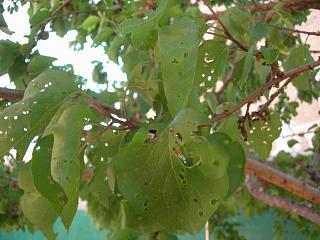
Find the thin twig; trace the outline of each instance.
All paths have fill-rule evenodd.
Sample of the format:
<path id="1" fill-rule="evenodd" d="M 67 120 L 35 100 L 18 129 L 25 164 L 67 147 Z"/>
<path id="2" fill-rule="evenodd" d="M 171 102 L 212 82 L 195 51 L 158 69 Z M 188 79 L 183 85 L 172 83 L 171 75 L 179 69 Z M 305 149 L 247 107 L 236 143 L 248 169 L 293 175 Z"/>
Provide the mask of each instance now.
<path id="1" fill-rule="evenodd" d="M 282 3 L 284 9 L 294 13 L 309 9 L 316 9 L 320 10 L 320 1 L 318 0 L 308 0 L 304 1 L 300 0 L 281 0 L 277 1 L 270 1 L 266 3 L 256 3 L 250 4 L 244 7 L 244 11 L 245 9 L 251 13 L 261 12 L 267 12 L 267 16 L 269 19 L 268 14 L 269 10 L 273 10 L 276 5 L 280 2 Z M 206 18 L 207 22 L 209 20 L 217 20 L 217 18 L 225 13 L 225 11 L 221 11 L 214 14 L 208 15 Z"/>
<path id="2" fill-rule="evenodd" d="M 301 30 L 291 28 L 283 26 L 279 26 L 271 25 L 271 27 L 276 28 L 281 30 L 285 30 L 285 31 L 298 33 L 305 34 L 309 35 L 320 36 L 320 32 L 319 31 L 317 32 L 313 32 Z"/>
<path id="3" fill-rule="evenodd" d="M 228 110 L 220 114 L 213 116 L 212 121 L 214 122 L 219 121 L 228 117 L 235 112 L 245 105 L 250 102 L 252 102 L 265 91 L 274 86 L 275 85 L 279 84 L 284 80 L 288 78 L 294 77 L 306 71 L 311 70 L 320 65 L 320 58 L 312 63 L 301 66 L 291 70 L 283 74 L 282 77 L 278 77 L 271 80 L 267 82 L 260 88 L 245 98 L 240 102 L 232 107 Z"/>
<path id="4" fill-rule="evenodd" d="M 280 94 L 284 92 L 284 90 L 293 79 L 293 77 L 289 77 L 279 89 L 278 87 L 278 90 L 270 96 L 270 97 L 261 107 L 260 105 L 259 111 L 263 112 L 267 110 L 270 105 Z"/>
<path id="5" fill-rule="evenodd" d="M 316 132 L 317 131 L 309 131 L 305 132 L 293 133 L 288 135 L 280 136 L 282 138 L 289 138 L 298 136 L 299 137 L 303 137 L 308 134 L 312 134 Z"/>
<path id="6" fill-rule="evenodd" d="M 46 25 L 54 18 L 57 13 L 62 10 L 65 6 L 69 4 L 72 0 L 63 0 L 61 4 L 51 13 L 49 17 L 39 24 L 40 26 L 40 28 L 33 43 L 32 44 L 28 53 L 26 57 L 26 58 L 30 58 L 31 57 L 33 48 L 37 45 L 38 42 L 41 38 L 45 30 Z M 32 27 L 34 27 L 33 25 Z"/>
<path id="7" fill-rule="evenodd" d="M 232 36 L 225 25 L 224 24 L 210 5 L 207 0 L 203 0 L 204 3 L 214 16 L 216 16 L 216 19 L 223 29 L 224 32 L 228 39 L 232 41 L 234 43 L 241 49 L 244 51 L 248 51 L 248 48 L 241 43 Z"/>
<path id="8" fill-rule="evenodd" d="M 213 32 L 211 32 L 207 31 L 206 34 L 208 34 L 216 36 L 221 37 L 225 39 L 230 39 L 228 37 L 222 34 L 217 33 Z"/>

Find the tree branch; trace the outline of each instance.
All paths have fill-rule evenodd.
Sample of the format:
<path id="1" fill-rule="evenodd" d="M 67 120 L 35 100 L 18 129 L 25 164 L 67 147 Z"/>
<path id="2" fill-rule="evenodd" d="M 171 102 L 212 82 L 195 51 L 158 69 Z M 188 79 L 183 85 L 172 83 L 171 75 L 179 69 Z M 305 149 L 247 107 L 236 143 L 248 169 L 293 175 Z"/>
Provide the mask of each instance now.
<path id="1" fill-rule="evenodd" d="M 117 123 L 129 129 L 135 128 L 138 124 L 137 120 L 131 119 L 127 120 L 121 113 L 121 112 L 114 108 L 110 106 L 105 105 L 101 103 L 91 96 L 85 92 L 82 92 L 83 96 L 87 98 L 95 109 L 102 114 L 108 117 L 115 123 Z M 21 100 L 23 98 L 24 90 L 12 89 L 4 88 L 0 88 L 0 100 L 17 101 Z M 123 120 L 120 119 L 125 119 Z"/>
<path id="2" fill-rule="evenodd" d="M 12 89 L 4 88 L 0 88 L 0 99 L 10 101 L 17 101 L 22 99 L 23 98 L 24 90 Z"/>
<path id="3" fill-rule="evenodd" d="M 261 3 L 251 4 L 243 8 L 246 10 L 252 12 L 250 13 L 261 12 L 266 12 L 272 10 L 275 6 L 277 4 L 281 2 L 283 4 L 283 8 L 289 11 L 294 13 L 310 9 L 316 9 L 320 10 L 320 1 L 318 0 L 286 0 L 282 1 L 274 1 L 267 3 Z M 225 12 L 223 11 L 219 11 L 221 12 L 216 12 L 216 14 L 209 15 L 206 19 L 209 20 L 215 20 Z"/>
<path id="4" fill-rule="evenodd" d="M 296 214 L 304 218 L 309 220 L 314 223 L 320 225 L 320 213 L 316 212 L 311 208 L 302 203 L 297 202 L 289 199 L 277 196 L 274 196 L 263 191 L 263 188 L 258 184 L 254 184 L 254 182 L 250 179 L 250 175 L 248 175 L 245 180 L 245 184 L 248 190 L 253 197 L 263 202 L 271 207 L 274 207 L 287 210 Z"/>
<path id="5" fill-rule="evenodd" d="M 250 156 L 248 156 L 246 161 L 245 170 L 246 174 L 253 175 L 260 179 L 264 181 L 272 184 L 284 189 L 293 194 L 301 197 L 307 200 L 315 203 L 320 205 L 320 190 L 307 184 L 304 182 L 290 175 L 285 173 L 257 160 Z"/>
<path id="6" fill-rule="evenodd" d="M 266 83 L 260 88 L 254 92 L 250 95 L 243 99 L 240 103 L 236 104 L 228 110 L 220 114 L 213 116 L 212 121 L 214 122 L 219 121 L 230 116 L 232 114 L 248 103 L 253 101 L 265 91 L 274 86 L 279 84 L 284 80 L 288 78 L 293 78 L 306 71 L 311 70 L 320 65 L 320 58 L 312 63 L 301 66 L 291 70 L 285 73 L 280 77 L 277 77 L 271 80 Z"/>

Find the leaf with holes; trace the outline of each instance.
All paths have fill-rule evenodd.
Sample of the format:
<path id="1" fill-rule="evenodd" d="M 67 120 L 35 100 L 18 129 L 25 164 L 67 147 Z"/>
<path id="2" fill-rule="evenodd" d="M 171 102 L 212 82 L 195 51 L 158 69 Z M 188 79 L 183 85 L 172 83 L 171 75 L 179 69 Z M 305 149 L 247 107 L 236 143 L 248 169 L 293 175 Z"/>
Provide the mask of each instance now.
<path id="1" fill-rule="evenodd" d="M 155 139 L 149 139 L 149 132 L 145 129 L 140 129 L 129 144 L 120 149 L 115 161 L 117 181 L 120 191 L 138 216 L 136 224 L 141 225 L 142 229 L 148 232 L 156 231 L 160 229 L 167 229 L 173 232 L 183 232 L 196 233 L 201 229 L 207 220 L 217 208 L 228 191 L 228 181 L 227 170 L 229 158 L 227 153 L 219 145 L 199 139 L 195 132 L 201 121 L 201 115 L 190 111 L 182 110 L 177 116 L 172 123 L 166 126 L 158 126 Z M 177 126 L 184 126 L 180 130 Z"/>
<path id="2" fill-rule="evenodd" d="M 155 11 L 150 11 L 148 14 L 147 19 L 134 18 L 130 18 L 126 20 L 119 25 L 117 26 L 116 31 L 121 34 L 124 35 L 129 35 L 133 46 L 137 48 L 139 48 L 143 45 L 144 41 L 149 35 L 157 26 L 167 7 L 169 1 L 168 0 L 164 0 L 160 2 L 158 9 L 154 12 Z"/>
<path id="3" fill-rule="evenodd" d="M 34 149 L 32 156 L 32 175 L 34 182 L 35 187 L 40 194 L 44 197 L 48 199 L 54 208 L 57 214 L 60 214 L 64 206 L 67 202 L 67 198 L 63 189 L 58 183 L 54 181 L 51 172 L 51 160 L 53 141 L 53 135 L 44 138 L 38 141 Z"/>
<path id="4" fill-rule="evenodd" d="M 211 85 L 212 85 L 223 76 L 225 72 L 228 65 L 229 50 L 224 39 L 215 38 L 214 40 L 204 41 L 199 48 L 198 60 L 197 67 L 196 76 L 196 80 L 199 84 L 203 82 L 211 81 Z"/>
<path id="5" fill-rule="evenodd" d="M 64 207 L 60 215 L 63 223 L 67 229 L 70 226 L 77 209 L 79 195 L 80 173 L 80 161 L 79 157 L 81 141 L 80 140 L 82 131 L 84 127 L 85 119 L 90 117 L 89 105 L 78 104 L 71 106 L 64 111 L 56 123 L 53 129 L 54 142 L 52 150 L 51 170 L 53 178 L 57 183 L 61 185 L 67 197 L 68 201 Z"/>
<path id="6" fill-rule="evenodd" d="M 56 239 L 56 234 L 53 230 L 53 226 L 57 218 L 57 215 L 53 207 L 49 201 L 37 191 L 34 185 L 34 180 L 32 176 L 32 170 L 31 161 L 25 165 L 23 167 L 20 171 L 18 179 L 19 186 L 25 191 L 21 199 L 21 208 L 25 217 L 36 227 L 34 228 L 41 230 L 48 239 Z"/>
<path id="7" fill-rule="evenodd" d="M 33 138 L 44 130 L 47 125 L 56 112 L 60 105 L 64 102 L 73 94 L 79 91 L 79 90 L 72 76 L 66 73 L 58 71 L 47 71 L 38 76 L 30 82 L 21 101 L 6 108 L 0 114 L 0 160 L 8 153 L 10 149 L 16 149 L 19 154 L 23 156 Z"/>
<path id="8" fill-rule="evenodd" d="M 248 143 L 249 147 L 255 150 L 262 159 L 266 159 L 269 155 L 272 148 L 273 141 L 279 137 L 281 132 L 281 123 L 279 114 L 274 112 L 268 118 L 268 115 L 266 121 L 260 120 L 256 120 L 252 122 L 250 127 L 248 121 L 246 122 L 245 127 L 248 134 Z"/>
<path id="9" fill-rule="evenodd" d="M 159 50 L 160 66 L 163 82 L 164 92 L 167 99 L 167 103 L 170 114 L 174 116 L 183 108 L 187 105 L 195 80 L 196 69 L 199 39 L 199 30 L 197 25 L 191 18 L 184 17 L 177 20 L 170 26 L 162 28 L 159 33 L 159 37 L 158 46 Z"/>

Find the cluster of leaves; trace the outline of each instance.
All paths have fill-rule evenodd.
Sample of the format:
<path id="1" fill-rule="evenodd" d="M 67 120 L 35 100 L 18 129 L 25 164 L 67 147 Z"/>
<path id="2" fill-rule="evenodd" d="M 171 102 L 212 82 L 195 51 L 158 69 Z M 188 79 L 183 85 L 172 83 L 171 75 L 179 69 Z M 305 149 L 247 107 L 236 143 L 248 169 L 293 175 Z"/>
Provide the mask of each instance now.
<path id="1" fill-rule="evenodd" d="M 22 165 L 21 162 L 12 161 L 13 159 L 9 157 L 9 161 L 7 165 L 1 165 L 0 170 L 0 194 L 1 198 L 0 203 L 0 228 L 4 231 L 10 231 L 20 229 L 24 230 L 26 225 L 27 221 L 21 211 L 20 204 L 20 200 L 23 192 L 19 188 L 16 180 L 19 170 Z"/>
<path id="2" fill-rule="evenodd" d="M 178 0 L 144 1 L 58 1 L 43 0 L 30 3 L 28 12 L 32 28 L 26 44 L 21 44 L 6 40 L 0 40 L 0 76 L 7 73 L 17 88 L 26 88 L 23 100 L 13 104 L 6 104 L 0 114 L 0 158 L 7 157 L 14 148 L 18 161 L 22 159 L 30 145 L 34 145 L 32 160 L 22 166 L 18 179 L 19 185 L 24 192 L 20 202 L 24 217 L 33 225 L 33 230 L 40 230 L 49 238 L 57 237 L 52 227 L 58 217 L 69 228 L 76 211 L 79 196 L 88 201 L 89 211 L 100 226 L 110 228 L 113 239 L 144 239 L 147 234 L 155 234 L 160 239 L 176 238 L 170 234 L 197 233 L 218 208 L 222 204 L 231 198 L 243 179 L 245 158 L 245 152 L 252 152 L 262 159 L 268 158 L 272 147 L 272 142 L 280 136 L 282 121 L 289 122 L 299 104 L 283 97 L 274 110 L 245 115 L 239 125 L 240 110 L 219 123 L 211 121 L 212 116 L 222 114 L 249 94 L 260 88 L 273 77 L 275 64 L 281 63 L 285 71 L 313 62 L 308 45 L 302 43 L 298 35 L 276 27 L 280 26 L 293 27 L 301 18 L 285 11 L 280 3 L 272 10 L 276 12 L 269 23 L 257 20 L 257 14 L 250 14 L 239 7 L 231 7 L 220 16 L 221 23 L 214 26 L 208 25 L 197 5 Z M 114 91 L 94 92 L 81 90 L 84 80 L 75 77 L 71 66 L 53 67 L 54 58 L 42 55 L 35 49 L 38 41 L 48 39 L 48 24 L 51 31 L 63 37 L 69 30 L 76 30 L 78 35 L 72 46 L 79 51 L 90 37 L 94 47 L 103 46 L 110 60 L 118 64 L 122 62 L 128 81 L 113 85 Z M 294 78 L 293 85 L 298 90 L 300 101 L 309 101 L 320 96 L 319 87 L 311 80 L 314 73 L 307 71 Z M 109 84 L 101 62 L 94 62 L 93 80 L 100 84 Z M 221 221 L 220 226 L 227 231 L 231 238 L 238 237 L 233 225 Z M 217 85 L 224 81 L 231 72 L 232 80 L 222 93 L 216 94 Z M 247 211 L 258 208 L 259 202 L 238 207 Z M 221 35 L 227 31 L 234 39 L 231 44 Z M 236 199 L 246 198 L 249 194 L 240 192 Z M 154 118 L 147 117 L 150 111 L 156 114 Z M 224 232 L 216 227 L 218 237 Z M 238 41 L 242 44 L 243 51 L 239 51 Z M 5 26 L 0 17 L 1 31 Z M 263 96 L 269 99 L 269 90 Z"/>

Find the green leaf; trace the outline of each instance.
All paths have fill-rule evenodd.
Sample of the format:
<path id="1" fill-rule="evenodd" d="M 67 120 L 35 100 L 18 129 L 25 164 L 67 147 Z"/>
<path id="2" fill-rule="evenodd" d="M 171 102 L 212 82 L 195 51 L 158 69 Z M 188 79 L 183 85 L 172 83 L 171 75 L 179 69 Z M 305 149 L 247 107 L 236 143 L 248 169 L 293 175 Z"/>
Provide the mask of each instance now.
<path id="1" fill-rule="evenodd" d="M 1 12 L 0 15 L 0 30 L 5 33 L 11 35 L 12 33 L 8 28 L 8 26 Z"/>
<path id="2" fill-rule="evenodd" d="M 72 76 L 66 73 L 57 71 L 48 71 L 39 75 L 33 80 L 29 84 L 25 92 L 23 99 L 19 102 L 6 108 L 0 112 L 0 160 L 8 153 L 10 149 L 15 148 L 17 152 L 23 156 L 33 138 L 44 130 L 51 119 L 54 115 L 61 104 L 66 101 L 71 94 L 75 94 L 79 90 Z"/>
<path id="3" fill-rule="evenodd" d="M 157 127 L 156 139 L 149 139 L 147 129 L 141 129 L 137 132 L 129 144 L 121 148 L 116 158 L 116 173 L 119 189 L 138 217 L 135 222 L 148 232 L 152 232 L 162 229 L 167 229 L 172 232 L 183 232 L 196 233 L 201 229 L 207 220 L 217 208 L 228 191 L 228 183 L 227 168 L 229 159 L 227 154 L 220 145 L 199 139 L 194 132 L 196 127 L 193 123 L 201 120 L 201 116 L 194 113 L 181 111 L 170 125 Z M 193 120 L 188 124 L 190 116 Z M 185 139 L 187 144 L 183 146 Z M 182 123 L 182 128 L 178 128 Z"/>
<path id="4" fill-rule="evenodd" d="M 301 45 L 290 49 L 290 50 L 289 54 L 285 60 L 284 64 L 283 64 L 285 72 L 286 71 L 288 71 L 299 66 L 313 62 L 313 59 L 307 46 L 308 45 Z M 304 91 L 309 90 L 309 84 L 311 76 L 312 73 L 308 71 L 300 74 L 296 77 L 295 77 L 293 81 L 293 85 L 298 89 Z"/>
<path id="5" fill-rule="evenodd" d="M 243 182 L 244 174 L 244 168 L 246 157 L 245 158 L 245 153 L 243 148 L 239 142 L 233 141 L 227 135 L 220 133 L 214 133 L 208 137 L 209 142 L 212 142 L 220 145 L 228 153 L 230 161 L 229 162 L 228 168 L 229 186 L 229 190 L 227 195 L 226 198 L 232 195 L 242 183 Z"/>
<path id="6" fill-rule="evenodd" d="M 81 28 L 87 31 L 88 32 L 90 32 L 94 30 L 96 26 L 100 21 L 100 17 L 93 15 L 91 15 L 87 17 L 80 26 L 80 28 Z"/>
<path id="7" fill-rule="evenodd" d="M 246 85 L 246 82 L 251 71 L 252 71 L 254 61 L 255 49 L 256 51 L 255 46 L 251 46 L 249 49 L 247 54 L 244 59 L 243 66 L 241 66 L 239 70 L 241 73 L 242 74 L 238 76 L 241 76 L 237 81 L 239 85 L 241 88 Z"/>
<path id="8" fill-rule="evenodd" d="M 174 116 L 183 108 L 187 105 L 195 79 L 196 67 L 198 51 L 199 35 L 199 30 L 197 24 L 189 18 L 183 17 L 174 22 L 173 24 L 160 30 L 159 35 L 158 43 L 160 59 L 160 66 L 162 75 L 164 91 L 167 101 L 168 108 L 171 115 Z"/>
<path id="9" fill-rule="evenodd" d="M 15 82 L 14 83 L 17 88 L 24 88 L 23 81 L 27 79 L 29 82 L 30 77 L 29 76 L 29 71 L 28 73 L 27 68 L 28 64 L 25 62 L 25 58 L 21 55 L 14 60 L 13 64 L 9 67 L 8 72 L 10 79 L 11 82 Z"/>
<path id="10" fill-rule="evenodd" d="M 130 36 L 131 41 L 133 46 L 137 48 L 139 48 L 143 45 L 145 40 L 149 35 L 157 26 L 167 7 L 169 1 L 167 0 L 160 1 L 160 3 L 158 8 L 155 12 L 153 11 L 149 12 L 147 19 L 133 18 L 128 19 L 123 22 L 117 26 L 116 31 L 124 36 Z"/>
<path id="11" fill-rule="evenodd" d="M 128 228 L 124 228 L 126 229 L 117 230 L 110 236 L 110 240 L 138 240 L 141 233 L 140 233 L 133 229 Z"/>
<path id="12" fill-rule="evenodd" d="M 151 106 L 154 101 L 154 99 L 158 92 L 158 88 L 159 70 L 157 66 L 153 66 L 150 64 L 148 64 L 149 60 L 148 52 L 142 50 L 138 51 L 132 47 L 129 47 L 124 56 L 124 63 L 125 61 L 124 70 L 127 74 L 128 82 L 128 88 L 133 90 L 140 94 L 147 103 Z"/>
<path id="13" fill-rule="evenodd" d="M 57 215 L 53 207 L 48 200 L 39 193 L 34 186 L 34 182 L 32 174 L 32 170 L 31 161 L 21 168 L 19 175 L 18 180 L 19 187 L 23 189 L 24 193 L 21 199 L 20 205 L 24 215 L 35 227 L 37 229 L 41 230 L 48 239 L 56 239 L 56 234 L 53 230 L 53 226 L 57 218 Z"/>
<path id="14" fill-rule="evenodd" d="M 20 54 L 19 49 L 19 45 L 16 43 L 12 42 L 8 40 L 0 40 L 0 76 L 1 76 L 9 71 L 8 70 L 13 64 L 15 60 Z"/>
<path id="15" fill-rule="evenodd" d="M 226 44 L 226 41 L 215 38 L 214 40 L 204 41 L 199 48 L 198 60 L 197 67 L 196 77 L 199 84 L 203 82 L 210 81 L 212 85 L 223 76 L 225 72 L 228 65 L 229 50 Z"/>
<path id="16" fill-rule="evenodd" d="M 111 202 L 115 197 L 112 192 L 110 188 L 109 189 L 107 174 L 107 163 L 105 162 L 99 163 L 95 165 L 95 169 L 93 177 L 88 186 L 88 190 L 94 195 L 101 205 L 102 205 L 107 208 L 111 208 L 112 206 L 112 202 Z"/>
<path id="17" fill-rule="evenodd" d="M 300 143 L 298 141 L 294 139 L 290 139 L 287 143 L 287 144 L 291 149 L 295 144 Z"/>
<path id="18" fill-rule="evenodd" d="M 279 50 L 275 48 L 273 48 L 261 47 L 261 52 L 265 61 L 267 64 L 271 64 L 275 62 L 275 60 L 276 62 L 279 56 Z"/>
<path id="19" fill-rule="evenodd" d="M 67 201 L 66 195 L 65 195 L 64 191 L 60 185 L 54 181 L 51 172 L 51 158 L 53 142 L 53 136 L 48 136 L 36 142 L 37 144 L 34 149 L 32 156 L 32 175 L 34 182 L 35 187 L 40 194 L 44 197 L 48 199 L 54 208 L 56 213 L 60 214 L 63 208 Z"/>
<path id="20" fill-rule="evenodd" d="M 280 135 L 281 131 L 281 127 L 280 114 L 273 112 L 270 117 L 265 120 L 257 120 L 252 122 L 250 127 L 248 122 L 246 122 L 245 127 L 248 134 L 248 143 L 250 148 L 253 148 L 262 159 L 266 159 L 269 155 L 271 151 L 273 141 L 277 139 Z"/>
<path id="21" fill-rule="evenodd" d="M 233 141 L 242 142 L 242 139 L 241 134 L 238 128 L 238 120 L 236 117 L 232 116 L 223 121 L 218 128 L 217 131 L 225 134 L 233 140 Z"/>
<path id="22" fill-rule="evenodd" d="M 89 105 L 78 104 L 72 105 L 63 112 L 56 123 L 53 129 L 54 141 L 52 150 L 51 171 L 53 179 L 59 184 L 61 185 L 67 197 L 68 201 L 64 207 L 60 215 L 63 222 L 66 228 L 69 228 L 77 209 L 79 195 L 80 173 L 80 161 L 79 157 L 80 149 L 80 143 L 81 133 L 83 130 L 85 119 L 89 117 L 90 113 L 88 106 Z"/>
<path id="23" fill-rule="evenodd" d="M 192 141 L 193 137 L 193 136 L 188 133 L 192 132 L 196 132 L 198 128 L 198 125 L 205 124 L 209 124 L 210 122 L 208 118 L 203 114 L 193 109 L 187 108 L 185 108 L 179 112 L 171 123 L 171 127 L 182 136 L 183 136 L 183 141 L 184 143 L 188 143 Z"/>
<path id="24" fill-rule="evenodd" d="M 256 22 L 250 30 L 249 32 L 251 36 L 257 40 L 259 40 L 269 33 L 269 32 L 271 28 L 269 24 L 264 22 Z"/>
<path id="25" fill-rule="evenodd" d="M 232 142 L 227 145 L 226 149 L 229 155 L 230 155 L 230 159 L 228 168 L 229 184 L 229 190 L 227 196 L 227 197 L 233 194 L 242 183 L 244 179 L 244 168 L 246 159 L 244 151 L 241 145 L 237 142 Z"/>
<path id="26" fill-rule="evenodd" d="M 94 68 L 92 72 L 92 79 L 95 83 L 104 84 L 108 83 L 107 74 L 108 73 L 104 71 L 104 67 L 102 62 L 97 62 L 96 60 Z"/>
<path id="27" fill-rule="evenodd" d="M 48 69 L 51 65 L 53 61 L 57 60 L 56 58 L 47 56 L 39 55 L 37 55 L 33 57 L 32 58 L 27 68 L 27 69 L 30 73 L 37 74 L 38 74 Z"/>
<path id="28" fill-rule="evenodd" d="M 103 42 L 107 41 L 112 35 L 114 33 L 114 29 L 106 26 L 99 28 L 98 33 L 93 40 L 94 44 L 99 45 Z"/>
<path id="29" fill-rule="evenodd" d="M 34 26 L 40 24 L 47 19 L 50 15 L 50 11 L 46 8 L 42 8 L 38 10 L 30 19 L 30 21 L 29 19 L 31 25 Z"/>
<path id="30" fill-rule="evenodd" d="M 121 46 L 125 45 L 125 41 L 126 42 L 124 37 L 115 37 L 111 42 L 109 47 L 107 48 L 107 52 L 109 59 L 118 64 L 119 64 L 119 59 L 118 61 L 120 54 Z"/>
<path id="31" fill-rule="evenodd" d="M 233 37 L 234 37 L 238 40 L 243 42 L 244 38 L 244 34 L 246 34 L 250 26 L 252 21 L 251 17 L 249 13 L 245 12 L 240 9 L 236 7 L 232 7 L 225 11 L 223 14 L 220 18 L 220 19 Z"/>

